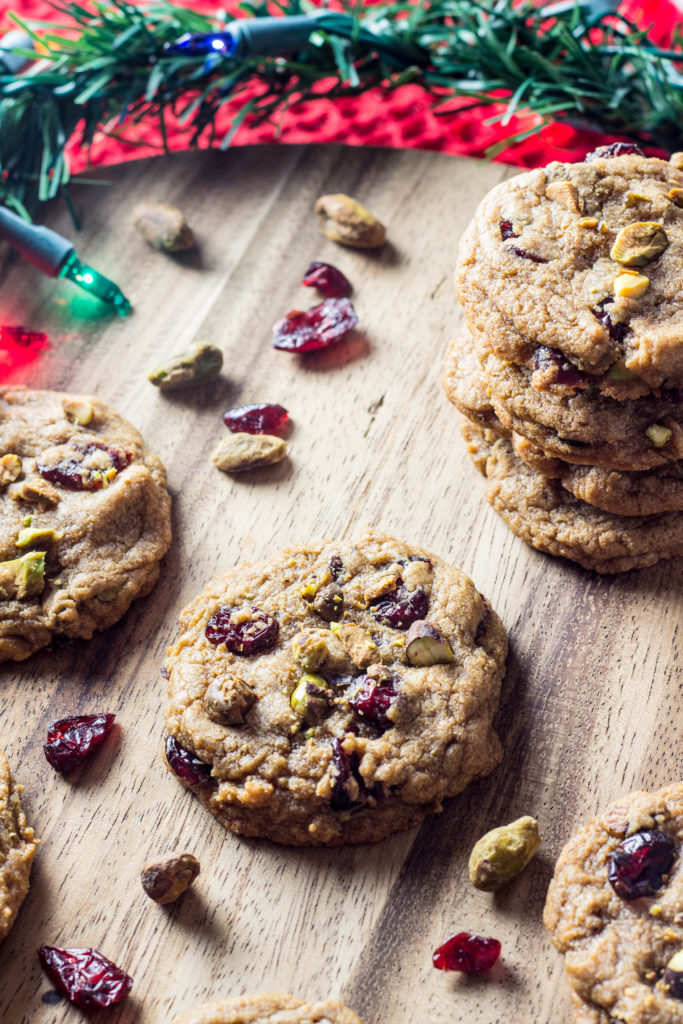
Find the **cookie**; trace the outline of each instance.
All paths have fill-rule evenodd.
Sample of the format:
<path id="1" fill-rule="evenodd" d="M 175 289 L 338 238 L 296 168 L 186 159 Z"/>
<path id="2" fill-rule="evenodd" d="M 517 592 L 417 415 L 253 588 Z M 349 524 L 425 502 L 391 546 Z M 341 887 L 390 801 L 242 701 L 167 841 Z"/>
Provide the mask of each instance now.
<path id="1" fill-rule="evenodd" d="M 137 429 L 97 398 L 18 388 L 1 388 L 0 397 L 0 660 L 22 660 L 49 643 L 53 637 L 86 638 L 118 621 L 134 599 L 147 595 L 159 576 L 159 562 L 170 546 L 170 500 L 166 487 L 166 473 L 159 459 L 147 450 Z"/>
<path id="2" fill-rule="evenodd" d="M 493 409 L 488 392 L 487 382 L 479 356 L 475 348 L 471 329 L 463 326 L 458 336 L 449 344 L 444 361 L 442 377 L 442 385 L 449 400 L 464 416 L 485 430 L 491 429 L 502 435 L 509 436 Z"/>
<path id="3" fill-rule="evenodd" d="M 574 497 L 566 491 L 559 480 L 546 477 L 534 470 L 514 454 L 510 440 L 482 432 L 476 425 L 465 422 L 463 433 L 474 462 L 487 478 L 487 500 L 516 535 L 541 551 L 573 560 L 585 568 L 602 573 L 612 573 L 650 566 L 661 560 L 683 555 L 683 512 L 672 512 L 642 516 L 619 516 L 605 512 Z"/>
<path id="4" fill-rule="evenodd" d="M 578 831 L 561 853 L 547 897 L 543 918 L 552 941 L 563 957 L 572 994 L 576 1024 L 607 1024 L 621 1020 L 627 1024 L 683 1024 L 683 975 L 666 969 L 672 957 L 683 950 L 683 872 L 680 861 L 683 848 L 683 784 L 678 783 L 653 794 L 637 792 L 624 797 Z"/>
<path id="5" fill-rule="evenodd" d="M 168 653 L 167 763 L 226 827 L 239 834 L 295 845 L 330 845 L 375 841 L 417 823 L 474 779 L 490 773 L 502 758 L 500 743 L 490 724 L 497 707 L 507 645 L 503 625 L 468 577 L 433 554 L 370 531 L 355 543 L 333 542 L 287 549 L 268 561 L 242 565 L 214 581 L 181 613 L 179 637 Z"/>
<path id="6" fill-rule="evenodd" d="M 529 361 L 538 345 L 564 354 L 578 370 L 601 378 L 632 385 L 631 396 L 662 387 L 680 388 L 683 384 L 683 299 L 679 286 L 683 265 L 683 170 L 669 162 L 639 155 L 627 155 L 574 164 L 553 163 L 502 182 L 484 198 L 461 242 L 456 278 L 459 297 L 473 326 L 477 327 L 500 355 L 520 364 Z"/>
<path id="7" fill-rule="evenodd" d="M 294 996 L 278 994 L 271 995 L 245 996 L 212 1001 L 198 1006 L 174 1018 L 173 1024 L 363 1024 L 356 1014 L 341 1004 L 331 1000 L 310 1004 Z"/>
<path id="8" fill-rule="evenodd" d="M 4 754 L 0 750 L 0 942 L 4 939 L 13 925 L 22 903 L 29 890 L 29 879 L 36 846 L 33 829 L 28 826 L 19 795 L 21 788 L 15 782 Z"/>

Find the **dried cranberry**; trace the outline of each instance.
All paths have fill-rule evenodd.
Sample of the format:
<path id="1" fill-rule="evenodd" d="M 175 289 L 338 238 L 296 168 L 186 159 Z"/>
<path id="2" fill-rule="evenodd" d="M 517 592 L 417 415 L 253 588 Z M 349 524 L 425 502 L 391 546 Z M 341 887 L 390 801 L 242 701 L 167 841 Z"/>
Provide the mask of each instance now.
<path id="1" fill-rule="evenodd" d="M 616 142 L 611 144 L 597 147 L 594 151 L 589 152 L 584 159 L 584 162 L 591 162 L 598 158 L 608 158 L 619 157 L 632 154 L 643 156 L 645 155 L 641 149 L 633 143 Z"/>
<path id="2" fill-rule="evenodd" d="M 668 996 L 683 1001 L 683 972 L 667 966 L 662 975 L 662 984 Z"/>
<path id="3" fill-rule="evenodd" d="M 169 735 L 165 743 L 165 755 L 169 766 L 176 776 L 188 785 L 194 785 L 206 781 L 210 778 L 211 770 L 210 766 L 181 745 L 176 738 Z"/>
<path id="4" fill-rule="evenodd" d="M 364 781 L 359 770 L 360 759 L 357 753 L 349 755 L 344 749 L 341 740 L 335 738 L 332 742 L 332 761 L 334 778 L 330 803 L 331 809 L 337 811 L 346 810 L 366 801 L 367 793 Z"/>
<path id="5" fill-rule="evenodd" d="M 585 387 L 590 383 L 586 374 L 579 370 L 558 351 L 544 346 L 539 346 L 536 350 L 534 356 L 534 362 L 537 370 L 546 371 L 552 369 L 554 373 L 553 379 L 549 386 L 578 387 Z"/>
<path id="6" fill-rule="evenodd" d="M 32 345 L 44 345 L 48 338 L 46 333 L 30 330 L 22 326 L 14 326 L 4 325 L 0 327 L 0 343 L 5 344 L 11 343 L 23 347 L 28 347 Z"/>
<path id="7" fill-rule="evenodd" d="M 420 587 L 409 592 L 399 580 L 400 585 L 393 591 L 370 602 L 372 613 L 379 622 L 394 629 L 407 630 L 416 620 L 425 619 L 429 605 L 429 597 Z"/>
<path id="8" fill-rule="evenodd" d="M 513 246 L 511 247 L 507 247 L 506 251 L 509 251 L 520 257 L 530 260 L 538 264 L 544 264 L 548 262 L 548 260 L 523 248 Z"/>
<path id="9" fill-rule="evenodd" d="M 323 296 L 340 298 L 349 296 L 353 290 L 351 284 L 342 272 L 332 265 L 324 262 L 314 261 L 309 266 L 302 281 L 302 285 L 308 287 L 315 287 Z"/>
<path id="10" fill-rule="evenodd" d="M 392 723 L 388 716 L 388 711 L 396 700 L 398 695 L 394 685 L 394 678 L 384 683 L 378 683 L 373 679 L 365 677 L 360 688 L 349 702 L 355 715 L 362 720 L 371 724 L 382 730 L 389 728 Z"/>
<path id="11" fill-rule="evenodd" d="M 615 892 L 624 900 L 633 900 L 641 897 L 654 895 L 662 886 L 662 876 L 669 872 L 675 857 L 674 843 L 663 833 L 652 830 L 643 830 L 626 838 L 609 857 L 608 878 Z"/>
<path id="12" fill-rule="evenodd" d="M 107 1007 L 121 1002 L 127 998 L 134 980 L 116 965 L 93 948 L 62 949 L 57 947 L 44 946 L 39 948 L 38 953 L 43 969 L 55 986 L 72 1002 L 79 1008 L 89 1010 Z"/>
<path id="13" fill-rule="evenodd" d="M 96 751 L 102 746 L 114 726 L 115 714 L 103 713 L 95 715 L 72 716 L 52 722 L 48 729 L 47 742 L 44 746 L 45 755 L 51 766 L 61 773 L 66 773 L 81 765 Z"/>
<path id="14" fill-rule="evenodd" d="M 132 457 L 131 452 L 109 447 L 99 442 L 92 442 L 88 444 L 75 444 L 71 446 L 74 453 L 62 459 L 54 467 L 37 462 L 36 467 L 39 473 L 48 481 L 59 484 L 68 490 L 97 490 L 103 487 L 107 469 L 119 472 L 130 464 Z M 98 465 L 97 468 L 87 465 L 88 460 L 94 453 L 105 452 L 111 465 L 105 469 Z"/>
<path id="15" fill-rule="evenodd" d="M 292 311 L 274 325 L 275 338 L 272 345 L 277 349 L 299 353 L 305 353 L 326 348 L 342 339 L 359 322 L 349 298 L 330 298 L 306 311 Z"/>
<path id="16" fill-rule="evenodd" d="M 520 236 L 515 232 L 511 221 L 507 220 L 500 221 L 500 231 L 502 240 L 506 240 L 510 238 L 516 238 Z"/>
<path id="17" fill-rule="evenodd" d="M 288 411 L 279 404 L 269 404 L 252 404 L 227 411 L 223 416 L 223 421 L 230 431 L 254 434 L 277 434 L 286 427 L 288 420 Z"/>
<path id="18" fill-rule="evenodd" d="M 433 964 L 435 968 L 445 971 L 459 971 L 471 975 L 483 973 L 491 969 L 498 959 L 501 951 L 501 945 L 498 940 L 487 938 L 474 934 L 463 932 L 452 936 L 433 953 Z"/>
<path id="19" fill-rule="evenodd" d="M 624 339 L 628 329 L 627 325 L 622 322 L 613 322 L 609 314 L 604 307 L 614 301 L 613 297 L 609 296 L 598 303 L 597 309 L 593 308 L 591 311 L 597 320 L 605 326 L 611 339 L 620 342 Z"/>
<path id="20" fill-rule="evenodd" d="M 222 606 L 210 619 L 205 630 L 206 637 L 214 645 L 225 643 L 227 650 L 233 654 L 247 657 L 270 649 L 276 642 L 279 631 L 279 624 L 276 619 L 256 608 L 251 609 L 252 618 L 239 622 L 232 622 L 232 609 Z"/>
<path id="21" fill-rule="evenodd" d="M 343 562 L 340 556 L 335 555 L 330 558 L 329 566 L 332 577 L 336 583 L 343 572 Z"/>

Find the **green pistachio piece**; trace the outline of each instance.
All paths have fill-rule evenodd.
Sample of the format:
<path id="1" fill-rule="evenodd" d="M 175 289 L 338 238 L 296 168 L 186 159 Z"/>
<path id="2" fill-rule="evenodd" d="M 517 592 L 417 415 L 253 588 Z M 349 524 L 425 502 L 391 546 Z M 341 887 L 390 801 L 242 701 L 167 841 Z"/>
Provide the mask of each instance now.
<path id="1" fill-rule="evenodd" d="M 636 222 L 626 226 L 620 230 L 611 249 L 610 256 L 612 260 L 626 266 L 643 266 L 651 262 L 663 253 L 669 244 L 667 235 L 662 225 L 655 222 Z"/>
<path id="2" fill-rule="evenodd" d="M 645 429 L 645 434 L 656 447 L 663 447 L 668 441 L 673 433 L 670 428 L 660 424 L 652 424 Z"/>
<path id="3" fill-rule="evenodd" d="M 10 453 L 0 457 L 0 487 L 4 486 L 18 479 L 22 471 L 22 461 L 18 455 Z"/>
<path id="4" fill-rule="evenodd" d="M 254 435 L 246 433 L 233 433 L 219 443 L 212 454 L 212 460 L 218 469 L 228 473 L 237 473 L 277 463 L 286 457 L 287 451 L 286 442 L 281 438 L 271 435 Z"/>
<path id="5" fill-rule="evenodd" d="M 223 361 L 222 351 L 212 344 L 197 344 L 187 351 L 171 357 L 163 364 L 148 374 L 148 380 L 162 390 L 178 390 L 200 385 L 217 376 L 221 369 Z"/>
<path id="6" fill-rule="evenodd" d="M 51 528 L 42 528 L 38 527 L 34 528 L 26 527 L 19 532 L 16 544 L 17 547 L 22 548 L 28 547 L 34 544 L 52 541 L 61 539 L 62 535 L 57 533 Z"/>
<path id="7" fill-rule="evenodd" d="M 622 363 L 618 362 L 612 365 L 606 373 L 606 377 L 611 380 L 617 382 L 625 382 L 630 381 L 636 378 L 637 374 Z"/>
<path id="8" fill-rule="evenodd" d="M 438 629 L 425 620 L 418 620 L 411 625 L 406 635 L 406 657 L 409 663 L 414 666 L 426 666 L 438 664 L 447 664 L 455 662 L 455 656 L 450 646 Z"/>
<path id="9" fill-rule="evenodd" d="M 251 686 L 239 677 L 235 676 L 230 676 L 218 682 L 211 683 L 204 696 L 204 704 L 208 717 L 216 723 L 226 725 L 239 725 L 243 723 L 245 715 L 255 703 L 257 699 L 257 695 Z"/>
<path id="10" fill-rule="evenodd" d="M 46 552 L 29 552 L 16 559 L 0 562 L 0 598 L 9 599 L 14 598 L 19 599 L 35 596 L 42 592 L 44 584 L 45 558 Z"/>
<path id="11" fill-rule="evenodd" d="M 301 717 L 316 723 L 322 721 L 330 708 L 332 694 L 327 683 L 321 676 L 309 673 L 301 677 L 290 699 L 291 708 Z"/>
<path id="12" fill-rule="evenodd" d="M 62 404 L 65 416 L 69 421 L 81 426 L 86 426 L 92 421 L 94 413 L 94 408 L 91 403 L 78 400 L 66 398 L 62 400 Z"/>
<path id="13" fill-rule="evenodd" d="M 529 816 L 525 816 L 507 825 L 496 828 L 485 835 L 474 845 L 469 862 L 469 874 L 472 884 L 478 889 L 489 892 L 496 891 L 521 873 L 536 853 L 541 843 L 537 821 Z"/>

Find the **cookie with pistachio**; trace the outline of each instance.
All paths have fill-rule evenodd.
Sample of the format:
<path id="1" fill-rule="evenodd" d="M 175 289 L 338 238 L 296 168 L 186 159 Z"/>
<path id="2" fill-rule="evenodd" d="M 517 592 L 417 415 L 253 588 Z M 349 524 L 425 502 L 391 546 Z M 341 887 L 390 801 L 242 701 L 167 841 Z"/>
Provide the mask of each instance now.
<path id="1" fill-rule="evenodd" d="M 680 153 L 669 161 L 645 157 L 637 150 L 621 155 L 611 146 L 581 164 L 553 163 L 502 182 L 483 199 L 461 241 L 456 277 L 459 297 L 470 320 L 498 356 L 533 367 L 535 361 L 567 359 L 572 368 L 620 398 L 637 397 L 651 390 L 683 388 L 683 299 L 679 284 L 683 267 L 683 165 Z M 552 381 L 554 370 L 549 365 L 547 379 Z"/>
<path id="2" fill-rule="evenodd" d="M 166 487 L 166 473 L 158 457 L 147 450 L 136 428 L 97 398 L 9 387 L 0 390 L 0 660 L 22 660 L 57 637 L 86 638 L 118 621 L 134 599 L 147 595 L 158 578 L 160 561 L 170 545 L 170 499 Z"/>
<path id="3" fill-rule="evenodd" d="M 0 750 L 0 942 L 4 939 L 10 930 L 29 889 L 29 879 L 36 846 L 33 830 L 28 824 L 20 799 L 21 787 L 17 785 L 12 775 L 5 755 Z"/>
<path id="4" fill-rule="evenodd" d="M 415 824 L 474 779 L 489 773 L 501 759 L 501 745 L 491 726 L 498 702 L 507 644 L 502 623 L 468 577 L 434 554 L 370 531 L 355 542 L 330 542 L 288 549 L 267 561 L 239 566 L 211 583 L 181 614 L 179 635 L 167 656 L 168 689 L 166 759 L 169 767 L 226 827 L 237 833 L 295 845 L 329 845 L 374 841 Z"/>
<path id="5" fill-rule="evenodd" d="M 544 921 L 554 945 L 562 955 L 572 994 L 575 1024 L 608 1024 L 613 1021 L 628 1024 L 683 1024 L 683 784 L 678 783 L 654 793 L 635 792 L 616 802 L 578 831 L 561 852 L 546 900 Z"/>
<path id="6" fill-rule="evenodd" d="M 172 1024 L 363 1024 L 355 1013 L 341 1004 L 332 1000 L 309 1003 L 294 996 L 282 994 L 267 994 L 220 999 L 199 1005 L 173 1019 Z"/>

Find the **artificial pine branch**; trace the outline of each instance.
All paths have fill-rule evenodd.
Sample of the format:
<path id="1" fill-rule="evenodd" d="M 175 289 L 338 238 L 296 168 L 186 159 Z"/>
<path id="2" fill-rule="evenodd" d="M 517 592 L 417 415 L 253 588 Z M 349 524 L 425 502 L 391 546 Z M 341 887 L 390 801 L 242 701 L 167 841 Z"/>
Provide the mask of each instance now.
<path id="1" fill-rule="evenodd" d="M 530 111 L 539 116 L 538 126 L 558 117 L 669 150 L 683 147 L 683 47 L 678 35 L 668 52 L 657 47 L 643 31 L 610 13 L 610 0 L 588 0 L 552 16 L 528 0 L 514 6 L 507 0 L 405 0 L 379 5 L 343 0 L 326 15 L 307 44 L 296 53 L 275 57 L 205 57 L 171 52 L 164 48 L 186 33 L 214 33 L 223 23 L 162 0 L 136 5 L 120 0 L 100 0 L 92 4 L 55 0 L 64 25 L 14 20 L 38 39 L 42 63 L 24 75 L 0 74 L 0 201 L 24 213 L 67 188 L 70 177 L 64 146 L 75 136 L 87 147 L 98 131 L 114 131 L 153 116 L 163 129 L 167 111 L 179 117 L 193 145 L 228 145 L 243 121 L 275 120 L 291 103 L 359 94 L 378 85 L 388 89 L 416 80 L 432 93 L 436 109 L 447 110 L 452 97 L 468 97 L 473 105 L 507 104 L 503 122 L 517 112 Z M 276 9 L 284 16 L 320 11 L 308 0 L 277 0 Z M 230 129 L 223 138 L 216 138 L 217 112 L 228 102 L 237 104 Z M 244 0 L 239 9 L 248 17 L 270 16 L 273 6 L 265 0 Z M 512 133 L 509 144 L 523 137 Z"/>

